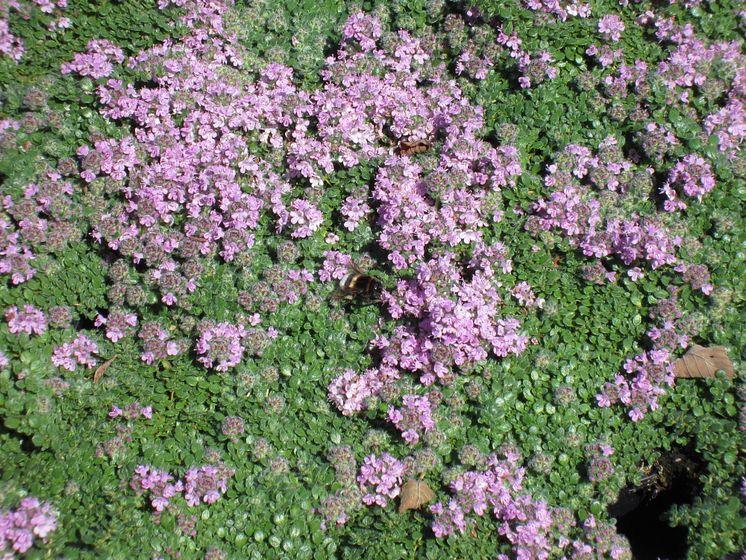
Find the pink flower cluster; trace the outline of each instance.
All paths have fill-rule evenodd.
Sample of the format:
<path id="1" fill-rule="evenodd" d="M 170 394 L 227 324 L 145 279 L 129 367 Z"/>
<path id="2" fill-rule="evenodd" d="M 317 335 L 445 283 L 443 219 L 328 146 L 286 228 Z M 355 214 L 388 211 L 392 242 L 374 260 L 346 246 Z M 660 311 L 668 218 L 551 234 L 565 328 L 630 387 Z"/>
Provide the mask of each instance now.
<path id="1" fill-rule="evenodd" d="M 585 54 L 595 58 L 601 68 L 606 68 L 613 65 L 617 61 L 623 60 L 623 54 L 622 49 L 614 49 L 607 45 L 600 45 L 592 44 L 586 49 Z M 614 81 L 614 87 L 610 90 L 623 97 L 627 96 L 626 88 L 628 80 L 621 80 L 622 76 L 617 77 L 616 79 L 611 76 L 607 76 L 603 79 L 609 86 L 609 82 Z M 629 68 L 625 65 L 620 65 L 620 67 Z"/>
<path id="2" fill-rule="evenodd" d="M 98 327 L 104 325 L 106 326 L 106 337 L 114 343 L 118 342 L 122 338 L 132 333 L 137 324 L 137 316 L 131 313 L 127 313 L 121 310 L 115 309 L 111 309 L 107 317 L 98 314 L 93 324 Z"/>
<path id="3" fill-rule="evenodd" d="M 523 489 L 524 468 L 518 466 L 519 456 L 508 451 L 503 460 L 494 455 L 488 456 L 484 470 L 464 472 L 451 482 L 450 487 L 454 495 L 446 504 L 439 502 L 430 507 L 434 517 L 432 529 L 438 538 L 455 534 L 464 534 L 474 521 L 468 517 L 472 514 L 481 516 L 490 511 L 498 523 L 498 533 L 511 543 L 513 558 L 544 560 L 557 557 L 564 552 L 563 558 L 578 560 L 589 560 L 596 557 L 631 560 L 629 545 L 624 538 L 617 535 L 614 525 L 596 522 L 591 515 L 583 526 L 583 534 L 573 541 L 569 537 L 576 522 L 571 512 L 561 508 L 550 508 L 544 501 L 535 499 Z M 499 554 L 497 560 L 509 560 L 509 555 Z"/>
<path id="4" fill-rule="evenodd" d="M 669 89 L 670 103 L 691 104 L 692 96 L 712 85 L 719 87 L 718 97 L 725 98 L 722 106 L 705 117 L 702 122 L 705 132 L 717 136 L 719 149 L 730 159 L 735 157 L 746 136 L 746 112 L 743 101 L 746 94 L 746 56 L 742 51 L 742 44 L 738 41 L 708 43 L 697 37 L 691 24 L 677 25 L 674 20 L 647 12 L 637 19 L 639 24 L 653 25 L 656 29 L 656 36 L 661 42 L 666 41 L 674 45 L 667 58 L 659 64 L 657 74 Z M 728 80 L 722 83 L 722 76 L 728 76 Z"/>
<path id="5" fill-rule="evenodd" d="M 335 378 L 328 386 L 328 398 L 345 417 L 366 409 L 369 399 L 377 395 L 383 385 L 376 370 L 367 370 L 360 374 L 351 369 L 346 369 L 343 374 Z"/>
<path id="6" fill-rule="evenodd" d="M 405 465 L 388 453 L 383 453 L 380 457 L 373 454 L 366 457 L 358 475 L 357 481 L 363 493 L 363 502 L 367 505 L 377 504 L 382 507 L 386 507 L 388 500 L 397 497 L 401 490 L 402 479 L 405 473 Z"/>
<path id="7" fill-rule="evenodd" d="M 141 407 L 139 402 L 136 402 L 126 405 L 123 409 L 114 404 L 108 414 L 110 418 L 124 417 L 123 418 L 130 420 L 136 419 L 141 416 L 147 419 L 152 419 L 153 409 L 152 411 L 152 406 Z"/>
<path id="8" fill-rule="evenodd" d="M 225 322 L 214 324 L 207 323 L 202 329 L 195 348 L 199 356 L 198 361 L 207 368 L 213 368 L 217 371 L 224 372 L 238 364 L 241 360 L 244 352 L 242 340 L 247 336 L 247 332 L 242 325 L 233 325 Z"/>
<path id="9" fill-rule="evenodd" d="M 644 218 L 632 212 L 627 219 L 617 218 L 603 219 L 602 204 L 590 187 L 619 193 L 619 206 L 623 204 L 623 194 L 629 189 L 632 167 L 629 161 L 616 161 L 594 155 L 588 148 L 570 144 L 556 163 L 549 166 L 549 173 L 544 179 L 545 185 L 555 189 L 548 198 L 538 200 L 532 208 L 534 214 L 527 222 L 527 229 L 549 230 L 557 228 L 569 239 L 570 243 L 580 248 L 586 256 L 598 258 L 616 256 L 627 266 L 640 261 L 647 261 L 653 269 L 666 265 L 676 264 L 675 248 L 682 242 L 679 238 L 670 236 L 655 218 Z M 614 144 L 608 138 L 600 148 Z M 582 183 L 577 179 L 589 180 L 590 186 Z"/>
<path id="10" fill-rule="evenodd" d="M 659 301 L 649 316 L 658 322 L 658 326 L 651 328 L 646 335 L 652 344 L 652 349 L 642 353 L 626 361 L 623 368 L 627 375 L 617 374 L 613 383 L 607 382 L 600 393 L 595 397 L 599 406 L 608 407 L 620 401 L 630 409 L 628 413 L 631 419 L 636 422 L 644 418 L 646 412 L 656 410 L 658 406 L 658 396 L 665 394 L 665 386 L 673 387 L 674 381 L 672 361 L 676 351 L 687 347 L 693 328 L 691 324 L 677 307 L 676 289 L 671 287 L 671 298 Z"/>
<path id="11" fill-rule="evenodd" d="M 577 0 L 564 1 L 556 0 L 523 0 L 523 4 L 530 10 L 552 14 L 557 16 L 560 21 L 566 21 L 569 16 L 575 16 L 583 18 L 588 18 L 591 14 L 591 8 L 590 4 L 578 2 Z"/>
<path id="12" fill-rule="evenodd" d="M 451 481 L 450 488 L 455 494 L 445 506 L 441 501 L 429 507 L 435 516 L 433 523 L 433 531 L 437 538 L 457 533 L 462 534 L 466 532 L 468 523 L 467 516 L 471 513 L 481 516 L 490 509 L 495 508 L 497 516 L 500 511 L 506 518 L 515 519 L 519 517 L 519 512 L 513 495 L 522 489 L 524 470 L 518 466 L 519 456 L 511 454 L 504 460 L 499 460 L 496 455 L 490 455 L 486 462 L 486 471 L 468 471 Z"/>
<path id="13" fill-rule="evenodd" d="M 314 281 L 313 273 L 305 269 L 288 269 L 279 265 L 272 265 L 262 271 L 260 280 L 254 283 L 251 289 L 239 292 L 238 303 L 249 312 L 257 310 L 261 313 L 272 314 L 276 313 L 281 303 L 286 302 L 290 304 L 298 303 L 307 292 L 309 283 Z M 260 316 L 257 312 L 248 319 L 254 327 L 260 323 Z"/>
<path id="14" fill-rule="evenodd" d="M 21 59 L 25 50 L 23 40 L 11 33 L 7 15 L 0 20 L 0 53 L 9 57 L 13 60 L 17 62 Z"/>
<path id="15" fill-rule="evenodd" d="M 210 504 L 216 502 L 227 490 L 227 481 L 235 474 L 234 470 L 221 465 L 216 466 L 212 465 L 207 465 L 197 468 L 193 468 L 187 471 L 184 477 L 184 498 L 189 506 L 194 506 L 203 503 Z"/>
<path id="16" fill-rule="evenodd" d="M 625 29 L 624 23 L 618 15 L 612 14 L 600 18 L 598 25 L 598 31 L 603 35 L 605 39 L 617 42 L 621 38 L 621 34 Z"/>
<path id="17" fill-rule="evenodd" d="M 592 482 L 598 482 L 608 479 L 614 472 L 614 466 L 610 458 L 614 454 L 615 450 L 610 445 L 603 443 L 594 443 L 586 446 L 587 466 L 587 471 L 588 479 Z"/>
<path id="18" fill-rule="evenodd" d="M 343 226 L 349 231 L 353 231 L 358 227 L 360 220 L 369 214 L 372 210 L 364 198 L 351 195 L 346 198 L 340 209 L 340 212 L 345 219 Z"/>
<path id="19" fill-rule="evenodd" d="M 381 22 L 375 17 L 359 12 L 350 16 L 344 26 L 342 32 L 343 37 L 347 40 L 353 40 L 358 43 L 363 51 L 370 51 L 376 47 L 376 42 L 382 35 L 382 31 Z"/>
<path id="20" fill-rule="evenodd" d="M 437 380 L 446 385 L 454 382 L 456 368 L 469 366 L 486 360 L 491 354 L 502 357 L 521 353 L 528 346 L 528 338 L 519 332 L 520 322 L 512 317 L 501 317 L 500 310 L 502 299 L 498 292 L 498 271 L 507 274 L 512 268 L 504 246 L 498 243 L 488 246 L 477 242 L 466 270 L 462 270 L 453 253 L 446 252 L 440 257 L 434 257 L 418 266 L 415 278 L 399 281 L 395 293 L 384 293 L 384 301 L 394 320 L 410 317 L 418 322 L 416 328 L 409 325 L 397 327 L 391 336 L 380 336 L 371 343 L 381 352 L 381 364 L 359 376 L 349 371 L 329 385 L 329 397 L 342 412 L 348 415 L 363 409 L 367 400 L 395 382 L 403 371 L 418 375 L 422 384 L 430 385 Z M 404 408 L 389 410 L 389 420 L 399 425 L 409 443 L 417 443 L 419 430 L 432 428 L 432 404 L 423 402 L 422 397 L 409 396 Z M 330 260 L 335 254 L 329 254 L 327 264 L 327 274 L 332 277 L 336 272 Z"/>
<path id="21" fill-rule="evenodd" d="M 353 264 L 352 258 L 348 255 L 337 251 L 324 251 L 324 261 L 321 268 L 318 272 L 318 277 L 322 282 L 337 281 L 342 280 L 349 272 Z"/>
<path id="22" fill-rule="evenodd" d="M 402 399 L 402 404 L 401 408 L 390 407 L 387 414 L 388 418 L 401 433 L 404 440 L 411 445 L 418 443 L 420 436 L 420 432 L 425 432 L 430 430 L 435 427 L 435 422 L 432 416 L 432 406 L 427 396 L 409 395 L 404 395 Z"/>
<path id="23" fill-rule="evenodd" d="M 143 351 L 141 354 L 142 361 L 148 364 L 152 364 L 156 360 L 169 358 L 185 352 L 189 346 L 186 340 L 172 340 L 169 332 L 156 322 L 147 322 L 142 325 L 138 336 L 143 346 Z"/>
<path id="24" fill-rule="evenodd" d="M 290 237 L 297 238 L 301 238 L 308 237 L 320 227 L 323 221 L 323 214 L 312 204 L 306 200 L 302 199 L 295 199 L 290 206 L 289 216 L 290 222 L 294 227 Z"/>
<path id="25" fill-rule="evenodd" d="M 47 321 L 44 312 L 32 305 L 27 304 L 23 306 L 23 311 L 19 310 L 17 306 L 12 306 L 5 310 L 5 316 L 10 332 L 14 334 L 23 333 L 30 335 L 34 334 L 40 335 L 47 331 Z"/>
<path id="26" fill-rule="evenodd" d="M 616 532 L 616 526 L 612 523 L 607 523 L 596 520 L 593 515 L 589 515 L 583 523 L 583 534 L 581 538 L 574 540 L 571 544 L 571 552 L 569 558 L 573 560 L 594 560 L 600 558 L 609 558 L 613 560 L 632 560 L 633 558 L 629 543 L 625 537 Z"/>
<path id="27" fill-rule="evenodd" d="M 488 54 L 484 54 L 480 56 L 475 48 L 469 49 L 467 46 L 456 59 L 455 72 L 458 76 L 465 75 L 475 80 L 484 80 L 487 76 L 489 71 L 494 65 L 494 58 Z"/>
<path id="28" fill-rule="evenodd" d="M 708 268 L 704 265 L 682 263 L 674 268 L 675 271 L 681 273 L 683 281 L 689 283 L 693 290 L 699 290 L 706 295 L 710 295 L 713 290 L 713 286 L 710 282 L 710 273 Z"/>
<path id="29" fill-rule="evenodd" d="M 175 481 L 174 477 L 166 471 L 159 470 L 147 465 L 141 465 L 137 467 L 130 481 L 130 486 L 138 495 L 149 494 L 151 505 L 156 512 L 161 512 L 171 505 L 171 500 L 176 496 L 183 493 L 186 503 L 191 507 L 204 503 L 210 504 L 216 502 L 227 490 L 227 480 L 235 474 L 234 470 L 221 465 L 206 465 L 201 467 L 189 469 L 182 480 Z"/>
<path id="30" fill-rule="evenodd" d="M 63 344 L 54 348 L 51 360 L 56 367 L 61 367 L 70 371 L 75 371 L 78 365 L 81 365 L 88 368 L 93 367 L 98 363 L 93 354 L 98 353 L 98 345 L 86 336 L 82 334 L 71 342 Z"/>
<path id="31" fill-rule="evenodd" d="M 552 55 L 546 51 L 541 52 L 537 54 L 532 54 L 526 51 L 521 48 L 522 42 L 515 31 L 509 35 L 505 33 L 502 27 L 498 27 L 497 43 L 507 49 L 510 57 L 518 62 L 518 69 L 522 75 L 518 80 L 520 87 L 526 89 L 539 84 L 548 79 L 554 79 L 557 75 L 557 69 L 549 64 L 553 59 Z"/>
<path id="32" fill-rule="evenodd" d="M 72 185 L 62 179 L 62 175 L 53 171 L 47 171 L 42 174 L 40 182 L 29 184 L 24 191 L 23 198 L 15 200 L 8 194 L 1 199 L 3 208 L 13 220 L 0 219 L 0 274 L 9 274 L 12 285 L 18 285 L 32 278 L 37 272 L 30 264 L 37 258 L 39 253 L 53 253 L 61 250 L 69 243 L 80 237 L 78 221 L 80 205 L 72 201 Z M 8 121 L 0 121 L 0 132 L 2 132 L 2 124 Z"/>
<path id="33" fill-rule="evenodd" d="M 63 63 L 61 67 L 62 74 L 76 73 L 82 76 L 89 76 L 96 79 L 107 77 L 113 72 L 114 68 L 112 63 L 121 64 L 124 60 L 124 53 L 121 49 L 107 40 L 92 40 L 87 44 L 87 53 L 77 53 L 71 62 Z"/>
<path id="34" fill-rule="evenodd" d="M 715 187 L 715 179 L 710 164 L 703 158 L 695 154 L 689 154 L 677 162 L 670 171 L 667 179 L 661 188 L 661 193 L 668 197 L 664 204 L 664 210 L 671 212 L 686 208 L 686 204 L 677 197 L 677 192 L 681 192 L 689 197 L 696 197 L 700 203 L 703 196 Z"/>
<path id="35" fill-rule="evenodd" d="M 510 289 L 510 293 L 518 302 L 521 306 L 541 308 L 544 306 L 545 302 L 544 298 L 537 297 L 529 283 L 524 281 L 521 281 L 512 288 Z"/>
<path id="36" fill-rule="evenodd" d="M 740 98 L 732 94 L 728 102 L 722 108 L 707 116 L 704 120 L 704 130 L 710 135 L 714 134 L 718 139 L 719 150 L 727 154 L 730 159 L 734 158 L 746 138 L 746 106 L 742 98 L 744 94 L 742 93 Z"/>
<path id="37" fill-rule="evenodd" d="M 130 486 L 139 496 L 147 492 L 150 496 L 151 506 L 158 512 L 162 511 L 169 505 L 172 498 L 183 491 L 183 483 L 180 481 L 172 482 L 175 478 L 166 471 L 159 470 L 147 465 L 139 465 L 136 469 L 130 481 Z"/>
<path id="38" fill-rule="evenodd" d="M 9 560 L 16 557 L 13 553 L 24 554 L 33 546 L 35 538 L 40 538 L 43 542 L 47 542 L 48 537 L 57 527 L 57 514 L 48 502 L 41 503 L 37 498 L 27 497 L 21 500 L 20 505 L 17 509 L 8 511 L 0 510 L 0 557 L 5 560 Z"/>

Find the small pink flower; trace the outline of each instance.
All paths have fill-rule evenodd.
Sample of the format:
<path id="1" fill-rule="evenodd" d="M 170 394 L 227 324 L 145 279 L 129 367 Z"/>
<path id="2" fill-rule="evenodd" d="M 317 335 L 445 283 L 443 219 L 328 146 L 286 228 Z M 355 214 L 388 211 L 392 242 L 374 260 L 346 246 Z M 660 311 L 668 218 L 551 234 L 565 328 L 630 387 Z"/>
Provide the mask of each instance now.
<path id="1" fill-rule="evenodd" d="M 643 277 L 644 275 L 643 271 L 638 267 L 633 267 L 627 271 L 627 274 L 632 281 L 635 282 Z"/>

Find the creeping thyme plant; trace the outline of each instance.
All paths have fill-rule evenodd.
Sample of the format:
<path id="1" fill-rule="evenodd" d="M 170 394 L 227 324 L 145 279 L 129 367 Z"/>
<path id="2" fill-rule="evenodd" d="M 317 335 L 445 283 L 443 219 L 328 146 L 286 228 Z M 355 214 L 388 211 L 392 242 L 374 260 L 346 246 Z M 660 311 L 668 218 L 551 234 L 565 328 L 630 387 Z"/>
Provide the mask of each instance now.
<path id="1" fill-rule="evenodd" d="M 193 0 L 13 0 L 0 7 L 0 312 L 0 557 L 5 558 L 371 558 L 628 559 L 653 554 L 718 559 L 746 554 L 746 389 L 743 314 L 746 99 L 746 11 L 733 0 L 447 2 L 440 0 L 341 2 Z M 679 478 L 689 492 L 665 510 L 661 524 L 684 529 L 678 551 L 651 549 L 620 522 L 624 502 L 654 500 Z M 736 374 L 679 380 L 676 362 L 693 345 L 724 346 Z M 336 297 L 355 270 L 381 289 L 358 297 Z"/>

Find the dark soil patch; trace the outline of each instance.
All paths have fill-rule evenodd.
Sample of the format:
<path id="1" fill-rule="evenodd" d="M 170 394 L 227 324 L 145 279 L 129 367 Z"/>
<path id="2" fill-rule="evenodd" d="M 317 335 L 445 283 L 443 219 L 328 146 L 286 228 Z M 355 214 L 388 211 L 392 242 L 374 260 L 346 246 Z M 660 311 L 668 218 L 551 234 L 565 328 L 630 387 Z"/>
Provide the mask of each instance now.
<path id="1" fill-rule="evenodd" d="M 652 466 L 650 475 L 646 476 L 641 487 L 623 489 L 617 501 L 608 508 L 609 514 L 617 518 L 617 531 L 629 538 L 634 560 L 681 560 L 687 557 L 687 527 L 670 527 L 666 519 L 666 514 L 673 505 L 690 504 L 699 491 L 698 478 L 701 462 L 696 458 L 683 452 L 675 451 L 663 456 Z"/>

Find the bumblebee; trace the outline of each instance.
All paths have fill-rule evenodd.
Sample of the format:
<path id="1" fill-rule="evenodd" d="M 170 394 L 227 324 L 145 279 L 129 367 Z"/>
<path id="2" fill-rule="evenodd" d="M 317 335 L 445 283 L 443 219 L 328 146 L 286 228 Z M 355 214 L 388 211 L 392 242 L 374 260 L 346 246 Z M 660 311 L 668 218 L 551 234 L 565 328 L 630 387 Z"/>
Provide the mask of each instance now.
<path id="1" fill-rule="evenodd" d="M 399 142 L 396 151 L 397 154 L 402 156 L 411 155 L 422 153 L 428 150 L 432 147 L 432 143 L 430 139 L 420 139 L 422 140 L 410 141 L 405 141 L 403 140 Z"/>
<path id="2" fill-rule="evenodd" d="M 380 280 L 365 272 L 355 265 L 352 266 L 345 276 L 341 279 L 333 298 L 339 300 L 357 300 L 372 304 L 380 298 L 382 287 Z"/>

